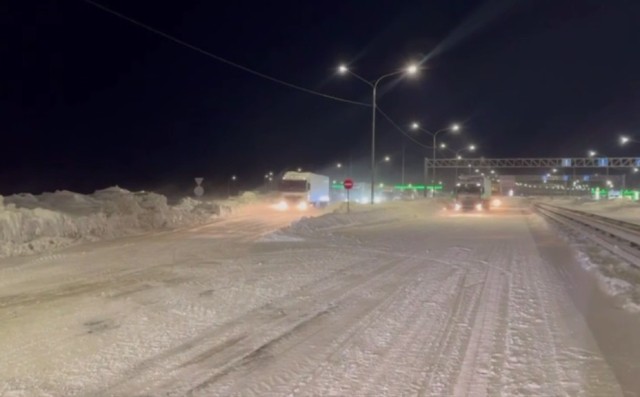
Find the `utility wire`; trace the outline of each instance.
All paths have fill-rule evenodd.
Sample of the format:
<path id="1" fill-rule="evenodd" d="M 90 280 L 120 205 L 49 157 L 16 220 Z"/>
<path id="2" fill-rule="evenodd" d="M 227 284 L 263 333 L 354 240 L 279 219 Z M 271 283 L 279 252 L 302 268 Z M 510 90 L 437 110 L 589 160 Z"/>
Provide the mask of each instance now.
<path id="1" fill-rule="evenodd" d="M 379 113 L 388 121 L 401 133 L 412 141 L 419 146 L 423 148 L 430 149 L 434 149 L 432 148 L 434 147 L 423 144 L 417 140 L 405 131 L 396 123 L 384 112 L 377 106 L 378 107 L 376 107 Z"/>
<path id="2" fill-rule="evenodd" d="M 265 74 L 236 63 L 214 54 L 208 51 L 177 38 L 127 16 L 109 8 L 92 0 L 81 0 L 91 5 L 115 16 L 147 30 L 164 38 L 186 47 L 218 61 L 237 68 L 257 76 L 286 86 L 304 92 L 329 99 L 362 106 L 371 107 L 370 104 L 342 98 L 326 94 L 296 85 Z"/>
<path id="3" fill-rule="evenodd" d="M 314 95 L 338 101 L 367 107 L 371 107 L 371 104 L 346 99 L 326 94 L 287 82 L 279 79 L 254 70 L 226 59 L 161 31 L 132 18 L 118 12 L 92 0 L 81 0 L 99 9 L 140 27 L 160 36 L 218 61 L 260 77 L 285 86 Z M 427 149 L 433 148 L 423 144 L 407 133 L 384 112 L 377 106 L 378 112 L 394 126 L 397 130 L 408 138 L 417 145 Z"/>

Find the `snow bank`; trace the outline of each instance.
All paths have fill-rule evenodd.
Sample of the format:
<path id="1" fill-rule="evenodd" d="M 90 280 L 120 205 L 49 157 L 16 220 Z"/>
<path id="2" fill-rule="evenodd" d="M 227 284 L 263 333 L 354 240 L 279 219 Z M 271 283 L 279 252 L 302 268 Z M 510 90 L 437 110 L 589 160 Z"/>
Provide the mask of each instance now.
<path id="1" fill-rule="evenodd" d="M 607 251 L 603 249 L 582 244 L 578 244 L 578 261 L 584 268 L 594 273 L 598 284 L 599 288 L 609 295 L 615 298 L 619 306 L 625 310 L 635 313 L 640 313 L 640 271 L 627 263 L 620 260 Z"/>
<path id="2" fill-rule="evenodd" d="M 132 192 L 116 187 L 97 191 L 89 196 L 67 191 L 59 191 L 40 195 L 22 194 L 5 197 L 0 196 L 0 257 L 44 252 L 79 242 L 105 239 L 141 233 L 154 230 L 166 229 L 206 222 L 214 217 L 224 215 L 229 211 L 227 207 L 211 202 L 199 201 L 188 198 L 182 200 L 175 206 L 168 205 L 166 196 L 148 192 Z"/>
<path id="3" fill-rule="evenodd" d="M 331 231 L 354 226 L 368 226 L 389 223 L 402 219 L 427 217 L 443 211 L 443 203 L 439 200 L 424 200 L 426 201 L 406 202 L 400 201 L 374 205 L 362 204 L 350 204 L 348 214 L 346 202 L 333 205 L 327 209 L 327 213 L 318 217 L 305 217 L 294 223 L 285 231 L 292 234 L 303 235 L 319 234 L 330 235 Z"/>
<path id="4" fill-rule="evenodd" d="M 627 263 L 607 250 L 595 245 L 584 236 L 576 232 L 551 223 L 562 238 L 574 248 L 578 262 L 584 269 L 593 274 L 599 288 L 608 295 L 614 298 L 620 308 L 633 313 L 640 313 L 640 270 Z"/>
<path id="5" fill-rule="evenodd" d="M 640 203 L 632 200 L 628 198 L 606 199 L 596 201 L 589 198 L 547 198 L 542 201 L 551 204 L 592 213 L 617 219 L 640 224 Z"/>

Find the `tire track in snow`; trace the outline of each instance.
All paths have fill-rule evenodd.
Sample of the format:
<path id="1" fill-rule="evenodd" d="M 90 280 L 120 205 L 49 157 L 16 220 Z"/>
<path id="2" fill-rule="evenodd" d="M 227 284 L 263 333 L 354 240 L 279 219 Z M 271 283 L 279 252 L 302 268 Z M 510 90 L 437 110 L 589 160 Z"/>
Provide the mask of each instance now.
<path id="1" fill-rule="evenodd" d="M 214 391 L 218 394 L 246 396 L 304 394 L 311 388 L 316 394 L 318 379 L 335 364 L 342 361 L 340 356 L 344 356 L 347 349 L 354 345 L 354 339 L 361 337 L 364 332 L 385 317 L 404 300 L 407 290 L 419 282 L 410 276 L 416 269 L 405 262 L 403 274 L 394 273 L 394 277 L 407 278 L 407 282 L 401 284 L 391 283 L 384 288 L 376 288 L 365 296 L 356 296 L 335 307 L 324 320 L 322 327 L 308 328 L 307 332 L 298 332 L 290 334 L 281 340 L 267 352 L 270 358 L 270 368 L 263 368 L 260 362 L 252 366 L 250 362 L 244 368 L 239 368 L 223 382 L 216 383 L 214 388 L 204 389 L 202 395 L 211 395 Z M 251 379 L 249 385 L 240 383 L 237 379 Z"/>
<path id="2" fill-rule="evenodd" d="M 546 313 L 545 302 L 541 302 L 535 277 L 539 277 L 538 271 L 534 270 L 539 264 L 528 261 L 526 256 L 516 253 L 514 258 L 513 275 L 513 282 L 509 304 L 509 323 L 507 333 L 506 367 L 502 381 L 503 386 L 502 394 L 528 394 L 565 395 L 559 387 L 560 374 L 563 370 L 558 367 L 557 356 L 553 344 L 549 342 L 548 323 L 548 317 Z M 526 252 L 527 247 L 519 247 Z"/>
<path id="3" fill-rule="evenodd" d="M 434 315 L 438 308 L 434 300 L 456 287 L 465 273 L 459 269 L 439 266 L 424 273 L 415 286 L 408 291 L 404 300 L 397 309 L 389 312 L 380 327 L 370 327 L 367 344 L 380 347 L 380 338 L 385 345 L 382 351 L 368 355 L 367 360 L 359 360 L 353 379 L 359 380 L 356 388 L 348 393 L 353 395 L 369 395 L 384 394 L 388 395 L 388 391 L 396 391 L 401 395 L 416 394 L 416 388 L 411 386 L 420 375 L 426 346 L 433 331 L 442 324 L 434 320 Z"/>
<path id="4" fill-rule="evenodd" d="M 492 258 L 486 262 L 493 264 L 488 267 L 482 291 L 478 299 L 478 312 L 474 317 L 474 323 L 469 325 L 471 331 L 457 378 L 453 391 L 453 395 L 460 396 L 470 396 L 477 397 L 489 395 L 490 379 L 492 364 L 491 356 L 496 342 L 495 335 L 499 332 L 499 328 L 506 328 L 505 321 L 500 322 L 501 304 L 506 298 L 506 291 L 509 281 L 508 276 L 504 272 L 504 267 L 508 265 L 511 251 L 506 245 L 494 248 Z M 492 263 L 502 264 L 502 266 L 496 266 Z"/>
<path id="5" fill-rule="evenodd" d="M 430 344 L 425 352 L 425 357 L 429 360 L 424 363 L 423 375 L 413 387 L 418 390 L 418 395 L 424 395 L 434 389 L 438 395 L 450 395 L 450 390 L 446 390 L 451 384 L 452 373 L 460 361 L 459 353 L 456 349 L 464 336 L 460 326 L 464 324 L 469 324 L 473 309 L 473 302 L 478 305 L 479 287 L 475 285 L 469 288 L 465 287 L 468 275 L 467 269 L 461 278 L 459 283 L 454 290 L 450 299 L 449 308 L 440 312 L 437 321 L 444 325 L 437 329 Z"/>
<path id="6" fill-rule="evenodd" d="M 351 273 L 340 271 L 333 274 L 323 283 L 312 283 L 308 288 L 299 290 L 272 303 L 247 313 L 233 321 L 206 332 L 193 339 L 150 360 L 144 361 L 128 372 L 128 377 L 118 384 L 102 392 L 108 395 L 132 395 L 133 391 L 143 390 L 149 387 L 155 390 L 183 390 L 183 394 L 194 384 L 206 384 L 207 380 L 226 370 L 235 366 L 254 351 L 316 315 L 330 308 L 326 301 L 314 301 L 314 298 L 322 297 L 333 302 L 339 301 L 355 289 L 363 289 L 374 280 L 379 279 L 392 272 L 400 260 L 391 260 L 380 263 L 374 269 L 363 267 L 368 271 L 362 275 L 362 267 L 354 265 Z M 193 366 L 183 367 L 174 363 L 184 363 L 208 350 L 212 353 L 205 369 L 199 370 Z M 223 354 L 216 354 L 217 346 L 227 340 L 245 334 L 247 329 L 252 331 L 243 344 L 234 345 L 232 349 L 223 350 Z M 148 381 L 158 378 L 153 375 L 157 370 L 167 374 L 161 384 L 150 385 Z"/>
<path id="7" fill-rule="evenodd" d="M 401 288 L 397 285 L 395 278 L 402 278 L 406 275 L 412 274 L 416 269 L 415 261 L 404 261 L 391 260 L 392 265 L 383 272 L 372 277 L 368 277 L 364 282 L 340 291 L 341 295 L 336 300 L 331 293 L 320 299 L 329 301 L 333 309 L 329 313 L 332 317 L 336 316 L 339 309 L 344 306 L 350 306 L 356 311 L 351 314 L 356 319 L 365 313 L 369 313 L 364 324 L 357 324 L 353 329 L 346 332 L 341 339 L 340 345 L 344 346 L 347 342 L 357 335 L 373 321 L 383 315 L 385 311 L 374 310 L 380 306 L 391 306 L 394 298 L 400 297 Z M 263 382 L 257 389 L 256 395 L 272 394 L 274 392 L 272 384 Z M 367 295 L 368 304 L 363 306 L 356 304 L 353 299 L 363 292 Z M 203 392 L 206 396 L 209 384 L 204 384 L 199 387 L 190 390 L 188 395 L 196 394 Z M 279 337 L 277 341 L 284 340 L 295 335 L 291 331 Z M 391 287 L 391 293 L 385 291 L 381 302 L 374 296 Z M 338 347 L 335 351 L 342 351 Z M 324 323 L 322 328 L 327 327 Z M 233 371 L 238 370 L 237 366 Z M 263 350 L 263 346 L 258 350 Z M 294 394 L 298 392 L 294 389 Z"/>

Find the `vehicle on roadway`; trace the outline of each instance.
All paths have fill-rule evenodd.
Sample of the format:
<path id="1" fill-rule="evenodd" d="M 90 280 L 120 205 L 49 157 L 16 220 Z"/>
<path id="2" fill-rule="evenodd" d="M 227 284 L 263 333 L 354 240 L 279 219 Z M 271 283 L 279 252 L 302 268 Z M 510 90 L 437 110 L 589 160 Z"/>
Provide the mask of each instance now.
<path id="1" fill-rule="evenodd" d="M 328 176 L 321 175 L 308 172 L 302 172 L 288 171 L 283 176 L 278 185 L 279 199 L 277 206 L 279 210 L 297 209 L 302 211 L 307 210 L 310 206 L 315 207 L 324 207 L 330 202 L 330 180 Z"/>
<path id="2" fill-rule="evenodd" d="M 458 211 L 478 211 L 489 210 L 493 206 L 499 206 L 499 201 L 495 199 L 492 204 L 492 182 L 490 178 L 482 175 L 464 175 L 459 177 L 459 180 L 456 185 L 454 192 L 453 210 Z"/>

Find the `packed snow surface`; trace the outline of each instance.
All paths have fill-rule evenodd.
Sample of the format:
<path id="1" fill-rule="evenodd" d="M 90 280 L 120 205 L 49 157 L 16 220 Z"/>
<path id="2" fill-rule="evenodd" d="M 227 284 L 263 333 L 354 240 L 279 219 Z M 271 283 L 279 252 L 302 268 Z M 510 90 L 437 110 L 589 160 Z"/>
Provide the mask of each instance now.
<path id="1" fill-rule="evenodd" d="M 571 300 L 555 267 L 542 258 L 531 231 L 533 215 L 525 208 L 513 207 L 487 214 L 451 214 L 432 201 L 353 207 L 351 212 L 279 212 L 259 203 L 241 207 L 230 216 L 193 228 L 75 246 L 51 255 L 0 259 L 0 396 L 427 396 L 623 396 L 623 392 L 584 319 Z"/>

